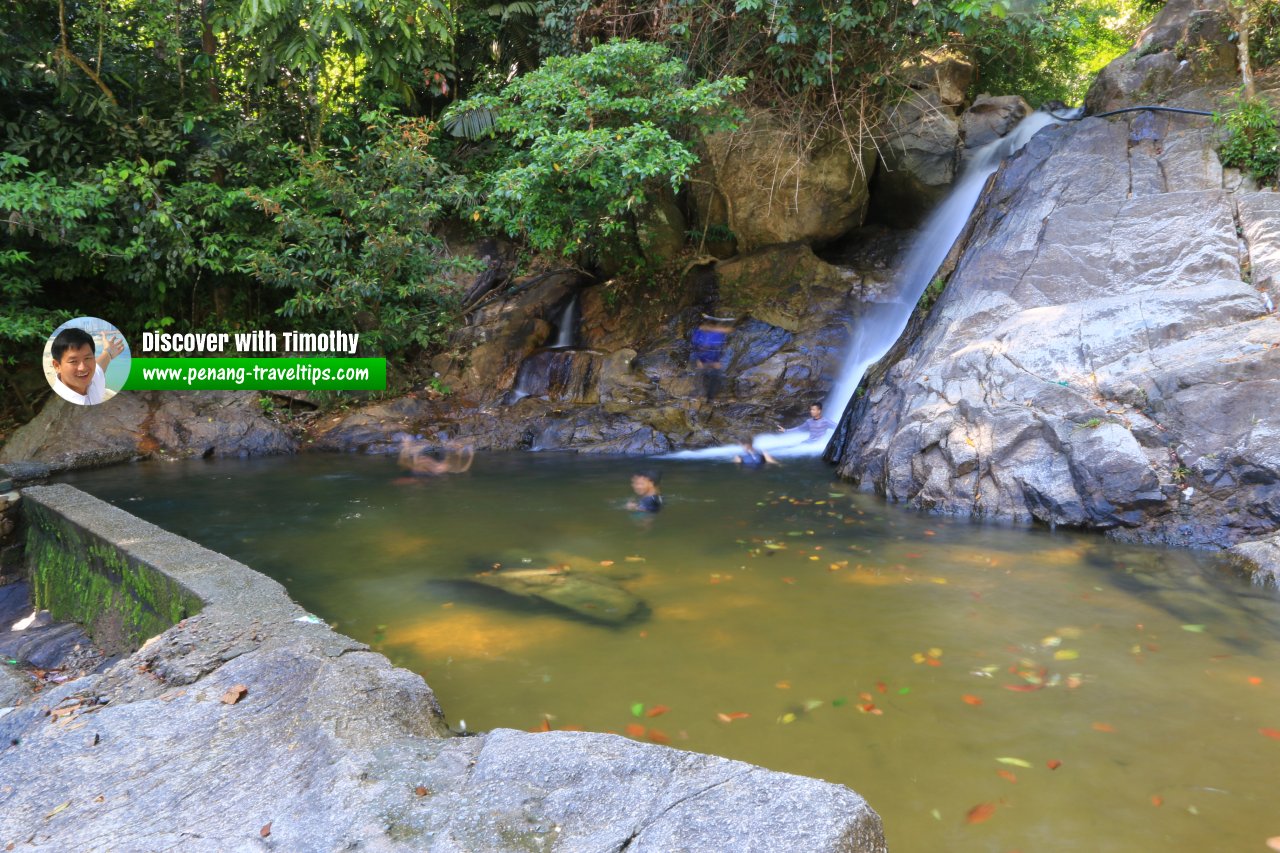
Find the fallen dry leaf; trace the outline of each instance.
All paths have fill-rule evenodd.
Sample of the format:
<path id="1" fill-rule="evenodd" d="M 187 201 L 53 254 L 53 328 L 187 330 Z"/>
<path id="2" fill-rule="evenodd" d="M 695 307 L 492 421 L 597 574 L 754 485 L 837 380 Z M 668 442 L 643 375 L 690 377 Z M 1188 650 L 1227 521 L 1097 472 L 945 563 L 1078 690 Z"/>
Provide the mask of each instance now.
<path id="1" fill-rule="evenodd" d="M 227 689 L 221 698 L 221 702 L 227 704 L 232 705 L 237 703 L 248 693 L 248 688 L 242 684 L 237 684 Z"/>
<path id="2" fill-rule="evenodd" d="M 1050 770 L 1055 770 L 1059 768 L 1062 764 L 1062 762 L 1056 759 L 1051 759 L 1047 761 L 1047 765 Z"/>
<path id="3" fill-rule="evenodd" d="M 69 800 L 56 807 L 44 817 L 46 820 L 50 819 L 70 806 L 72 801 Z"/>
<path id="4" fill-rule="evenodd" d="M 964 821 L 968 824 L 975 824 L 983 822 L 991 818 L 995 811 L 996 807 L 996 803 L 980 803 L 969 810 Z"/>
<path id="5" fill-rule="evenodd" d="M 269 822 L 260 829 L 260 836 L 264 838 L 269 837 L 271 833 L 271 822 Z"/>
<path id="6" fill-rule="evenodd" d="M 429 791 L 425 786 L 420 785 L 415 788 L 414 792 L 416 796 L 420 797 L 424 797 L 428 795 Z"/>

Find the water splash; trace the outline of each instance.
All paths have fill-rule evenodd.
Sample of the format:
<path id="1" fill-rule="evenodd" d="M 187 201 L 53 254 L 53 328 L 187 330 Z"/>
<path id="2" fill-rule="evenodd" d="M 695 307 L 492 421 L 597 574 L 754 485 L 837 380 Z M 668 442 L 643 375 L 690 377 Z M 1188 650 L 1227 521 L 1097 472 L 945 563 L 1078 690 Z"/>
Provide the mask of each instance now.
<path id="1" fill-rule="evenodd" d="M 948 196 L 929 216 L 896 273 L 892 301 L 869 304 L 857 323 L 838 378 L 824 404 L 825 417 L 836 419 L 843 413 L 867 369 L 885 355 L 902 334 L 915 307 L 967 223 L 988 178 L 1006 158 L 1019 150 L 1041 129 L 1062 122 L 1046 112 L 1035 112 L 1027 117 L 1007 135 L 974 151 Z M 756 438 L 754 445 L 776 457 L 801 457 L 821 455 L 831 435 L 811 442 L 804 429 L 777 434 L 764 434 Z M 671 459 L 731 459 L 741 451 L 737 444 L 672 453 Z"/>

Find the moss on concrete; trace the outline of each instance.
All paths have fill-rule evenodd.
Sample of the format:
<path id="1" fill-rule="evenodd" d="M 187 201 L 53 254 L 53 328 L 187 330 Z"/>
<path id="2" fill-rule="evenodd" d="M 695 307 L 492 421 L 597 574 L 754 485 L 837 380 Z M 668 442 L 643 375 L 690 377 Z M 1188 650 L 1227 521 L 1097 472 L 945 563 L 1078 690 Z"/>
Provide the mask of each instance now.
<path id="1" fill-rule="evenodd" d="M 49 610 L 55 619 L 81 623 L 97 645 L 109 654 L 130 653 L 147 640 L 201 609 L 203 603 L 195 594 L 162 573 L 126 555 L 109 542 L 80 529 L 57 514 L 35 504 L 27 504 L 26 560 L 36 607 Z"/>

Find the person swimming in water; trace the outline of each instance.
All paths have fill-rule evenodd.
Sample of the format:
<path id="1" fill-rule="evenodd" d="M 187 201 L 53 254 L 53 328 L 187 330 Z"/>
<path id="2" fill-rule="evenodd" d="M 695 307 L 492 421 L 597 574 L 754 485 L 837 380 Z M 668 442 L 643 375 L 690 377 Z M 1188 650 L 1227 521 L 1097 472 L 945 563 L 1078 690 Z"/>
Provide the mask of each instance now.
<path id="1" fill-rule="evenodd" d="M 629 501 L 626 505 L 627 510 L 650 513 L 657 513 L 662 509 L 663 501 L 658 484 L 660 480 L 660 474 L 654 470 L 635 472 L 631 478 L 631 487 L 637 498 Z"/>
<path id="2" fill-rule="evenodd" d="M 411 441 L 407 436 L 402 438 L 398 460 L 399 464 L 414 474 L 432 476 L 466 472 L 470 468 L 474 458 L 474 448 L 470 445 L 464 445 L 458 442 L 447 442 L 442 457 L 437 459 L 428 452 L 429 444 L 424 441 Z"/>
<path id="3" fill-rule="evenodd" d="M 735 463 L 740 464 L 744 467 L 762 467 L 767 464 L 781 464 L 776 459 L 766 452 L 756 448 L 752 436 L 743 439 L 740 443 L 743 452 L 734 458 Z"/>

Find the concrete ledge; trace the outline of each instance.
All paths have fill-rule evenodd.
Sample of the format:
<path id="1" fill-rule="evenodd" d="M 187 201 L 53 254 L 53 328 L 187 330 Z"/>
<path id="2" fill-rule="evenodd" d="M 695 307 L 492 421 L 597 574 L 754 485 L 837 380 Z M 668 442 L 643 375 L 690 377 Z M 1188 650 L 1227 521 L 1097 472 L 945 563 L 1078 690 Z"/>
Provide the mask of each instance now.
<path id="1" fill-rule="evenodd" d="M 497 730 L 477 737 L 448 738 L 442 712 L 425 681 L 352 640 L 309 620 L 278 584 L 246 567 L 65 485 L 27 489 L 22 504 L 43 515 L 43 525 L 61 523 L 123 559 L 148 566 L 200 600 L 202 607 L 103 673 L 51 688 L 0 717 L 0 846 L 29 844 L 47 849 L 230 851 L 245 850 L 495 851 L 799 851 L 854 853 L 885 851 L 880 819 L 859 795 L 842 786 L 765 770 L 738 762 L 602 734 Z"/>

